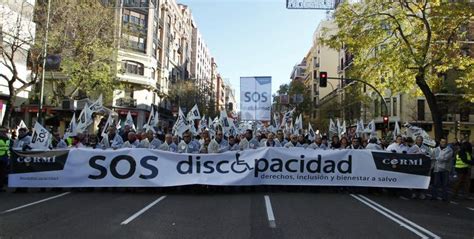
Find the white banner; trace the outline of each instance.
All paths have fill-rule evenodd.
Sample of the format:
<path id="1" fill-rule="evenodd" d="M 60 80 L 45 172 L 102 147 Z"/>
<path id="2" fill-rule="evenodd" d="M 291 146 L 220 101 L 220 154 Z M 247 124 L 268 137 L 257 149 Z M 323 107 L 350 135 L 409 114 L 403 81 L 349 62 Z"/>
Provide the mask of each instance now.
<path id="1" fill-rule="evenodd" d="M 262 148 L 254 150 L 232 151 L 219 154 L 180 154 L 156 150 L 136 149 L 103 150 L 95 149 L 76 149 L 57 151 L 32 152 L 16 151 L 12 153 L 12 172 L 9 176 L 9 187 L 143 187 L 172 186 L 196 184 L 215 185 L 306 185 L 351 186 L 410 188 L 429 188 L 431 160 L 423 154 L 399 154 L 382 151 L 356 150 L 326 150 L 316 151 L 312 149 L 296 148 Z"/>
<path id="2" fill-rule="evenodd" d="M 241 114 L 242 120 L 250 120 L 271 121 L 271 106 L 272 102 L 271 93 L 271 77 L 240 77 L 240 88 Z"/>

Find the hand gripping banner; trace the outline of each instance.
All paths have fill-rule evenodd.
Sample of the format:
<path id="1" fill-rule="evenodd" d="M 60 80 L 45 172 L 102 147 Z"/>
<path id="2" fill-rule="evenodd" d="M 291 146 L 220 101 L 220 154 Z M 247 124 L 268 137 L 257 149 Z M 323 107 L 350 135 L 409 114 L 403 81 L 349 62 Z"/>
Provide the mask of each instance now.
<path id="1" fill-rule="evenodd" d="M 399 154 L 380 151 L 358 150 L 318 150 L 299 148 L 260 148 L 255 150 L 233 151 L 217 154 L 183 154 L 147 149 L 121 149 L 117 150 L 81 149 L 42 151 L 14 151 L 11 158 L 12 170 L 9 179 L 9 187 L 163 187 L 195 184 L 214 185 L 299 185 L 386 187 L 405 188 L 429 188 L 431 159 L 422 154 Z"/>

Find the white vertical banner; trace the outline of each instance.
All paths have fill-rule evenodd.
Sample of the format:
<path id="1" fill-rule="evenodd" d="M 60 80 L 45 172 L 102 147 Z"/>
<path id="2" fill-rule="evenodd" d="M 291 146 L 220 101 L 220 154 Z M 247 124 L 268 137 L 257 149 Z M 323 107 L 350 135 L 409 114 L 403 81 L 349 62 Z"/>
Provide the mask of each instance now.
<path id="1" fill-rule="evenodd" d="M 271 106 L 272 102 L 271 93 L 271 77 L 266 76 L 264 77 L 240 77 L 240 88 L 241 114 L 242 120 L 263 121 L 271 121 Z"/>

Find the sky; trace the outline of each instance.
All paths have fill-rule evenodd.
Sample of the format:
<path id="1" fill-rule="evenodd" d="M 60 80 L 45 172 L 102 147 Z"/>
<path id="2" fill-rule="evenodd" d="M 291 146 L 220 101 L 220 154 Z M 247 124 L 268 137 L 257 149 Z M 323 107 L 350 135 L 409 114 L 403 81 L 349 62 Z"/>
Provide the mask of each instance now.
<path id="1" fill-rule="evenodd" d="M 235 91 L 238 106 L 240 95 L 240 77 L 249 76 L 272 76 L 272 94 L 276 92 L 280 85 L 290 82 L 290 75 L 294 65 L 300 62 L 311 47 L 313 34 L 320 21 L 326 18 L 326 12 L 322 10 L 292 10 L 286 9 L 286 0 L 176 0 L 178 2 L 189 6 L 199 29 L 212 55 L 215 59 L 218 67 L 218 71 L 224 79 L 229 79 Z"/>

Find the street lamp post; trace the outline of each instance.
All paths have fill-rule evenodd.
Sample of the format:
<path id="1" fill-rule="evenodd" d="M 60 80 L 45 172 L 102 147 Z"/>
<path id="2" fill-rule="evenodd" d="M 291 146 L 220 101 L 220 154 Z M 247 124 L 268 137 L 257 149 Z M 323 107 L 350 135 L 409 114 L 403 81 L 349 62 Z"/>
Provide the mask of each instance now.
<path id="1" fill-rule="evenodd" d="M 44 100 L 43 101 L 44 95 L 44 91 L 45 71 L 46 63 L 47 51 L 47 47 L 48 37 L 50 18 L 51 0 L 48 0 L 47 15 L 46 27 L 45 31 L 44 42 L 43 61 L 42 70 L 41 85 L 40 98 L 38 111 L 37 115 L 38 121 L 42 124 L 44 124 L 43 108 Z"/>

